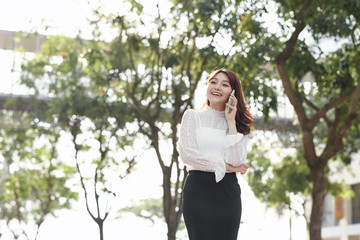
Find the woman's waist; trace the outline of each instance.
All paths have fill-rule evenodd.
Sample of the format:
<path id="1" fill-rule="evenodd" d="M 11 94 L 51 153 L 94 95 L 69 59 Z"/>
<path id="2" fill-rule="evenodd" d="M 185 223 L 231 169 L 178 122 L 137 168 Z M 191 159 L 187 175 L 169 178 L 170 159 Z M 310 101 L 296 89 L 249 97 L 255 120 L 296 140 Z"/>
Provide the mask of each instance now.
<path id="1" fill-rule="evenodd" d="M 210 174 L 215 174 L 215 172 L 210 170 L 206 170 L 194 169 L 188 169 L 188 173 L 191 174 L 189 173 L 194 174 L 207 174 L 212 175 Z M 236 174 L 236 172 L 232 172 L 226 171 L 225 175 L 226 174 Z"/>
<path id="2" fill-rule="evenodd" d="M 214 170 L 210 170 L 209 168 L 209 170 L 202 168 L 202 169 L 190 166 L 191 165 L 186 165 L 186 168 L 188 172 L 193 171 L 198 171 L 208 173 L 215 173 L 215 172 Z M 233 172 L 225 171 L 227 172 L 225 173 L 235 173 Z"/>

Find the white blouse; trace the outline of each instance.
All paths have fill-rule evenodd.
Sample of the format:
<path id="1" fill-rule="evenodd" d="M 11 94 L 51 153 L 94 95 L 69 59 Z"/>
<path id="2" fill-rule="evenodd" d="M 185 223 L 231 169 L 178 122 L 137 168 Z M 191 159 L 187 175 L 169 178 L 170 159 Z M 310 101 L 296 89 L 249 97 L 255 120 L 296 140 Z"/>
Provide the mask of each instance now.
<path id="1" fill-rule="evenodd" d="M 197 111 L 192 109 L 186 110 L 183 116 L 181 126 L 179 142 L 179 150 L 180 156 L 188 171 L 191 170 L 198 170 L 210 172 L 214 172 L 216 182 L 219 182 L 225 176 L 226 170 L 225 162 L 235 166 L 240 166 L 246 159 L 247 155 L 246 148 L 248 136 L 241 133 L 230 135 L 228 133 L 228 126 L 224 111 L 217 111 L 209 107 L 205 110 Z"/>

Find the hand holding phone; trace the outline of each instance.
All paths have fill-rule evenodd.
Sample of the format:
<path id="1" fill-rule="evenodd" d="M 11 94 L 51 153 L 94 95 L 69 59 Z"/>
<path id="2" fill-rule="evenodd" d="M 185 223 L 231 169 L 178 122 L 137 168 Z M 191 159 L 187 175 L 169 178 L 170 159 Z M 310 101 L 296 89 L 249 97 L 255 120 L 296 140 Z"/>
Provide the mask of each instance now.
<path id="1" fill-rule="evenodd" d="M 232 105 L 232 100 L 229 96 L 228 104 L 231 105 Z M 235 93 L 235 89 L 231 91 L 233 92 L 230 94 L 234 96 Z M 230 112 L 231 108 L 228 108 L 228 112 Z"/>

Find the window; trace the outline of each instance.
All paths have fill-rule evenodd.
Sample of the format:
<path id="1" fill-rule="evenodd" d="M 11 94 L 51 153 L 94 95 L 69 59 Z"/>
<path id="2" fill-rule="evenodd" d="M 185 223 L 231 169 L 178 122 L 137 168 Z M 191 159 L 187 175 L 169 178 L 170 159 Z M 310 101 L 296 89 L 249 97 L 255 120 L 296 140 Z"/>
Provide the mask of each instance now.
<path id="1" fill-rule="evenodd" d="M 360 184 L 354 184 L 356 185 L 352 185 L 351 187 L 354 192 L 354 196 L 352 199 L 352 223 L 360 223 Z"/>
<path id="2" fill-rule="evenodd" d="M 335 200 L 331 194 L 328 193 L 325 195 L 323 212 L 322 221 L 322 227 L 329 227 L 338 226 L 339 224 L 339 220 L 337 219 L 335 219 Z"/>

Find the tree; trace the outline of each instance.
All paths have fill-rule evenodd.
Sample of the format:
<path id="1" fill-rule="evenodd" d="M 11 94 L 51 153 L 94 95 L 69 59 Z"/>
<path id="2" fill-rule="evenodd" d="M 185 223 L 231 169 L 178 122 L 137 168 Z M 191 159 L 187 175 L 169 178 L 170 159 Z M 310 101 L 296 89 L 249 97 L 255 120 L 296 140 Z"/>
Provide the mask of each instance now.
<path id="1" fill-rule="evenodd" d="M 248 181 L 249 185 L 258 199 L 263 202 L 269 207 L 275 207 L 280 215 L 287 210 L 289 213 L 289 218 L 290 240 L 292 236 L 292 214 L 294 213 L 299 216 L 303 216 L 308 223 L 305 206 L 311 192 L 310 185 L 311 179 L 309 170 L 304 159 L 299 152 L 296 156 L 286 155 L 284 147 L 277 150 L 277 147 L 271 147 L 271 150 L 264 148 L 261 140 L 258 140 L 258 144 L 254 146 L 252 150 L 248 155 L 249 162 Z M 286 156 L 278 156 L 279 160 L 274 161 L 274 157 L 279 150 Z M 273 151 L 272 155 L 269 151 Z M 275 143 L 271 145 L 277 145 Z"/>
<path id="2" fill-rule="evenodd" d="M 90 65 L 98 67 L 87 84 L 93 86 L 90 93 L 93 97 L 102 91 L 108 101 L 117 97 L 125 105 L 134 106 L 134 116 L 139 130 L 148 140 L 149 144 L 154 150 L 163 174 L 163 207 L 165 220 L 168 225 L 168 239 L 174 239 L 181 214 L 181 190 L 186 173 L 180 162 L 176 146 L 178 125 L 185 110 L 193 106 L 195 90 L 211 69 L 217 66 L 230 68 L 238 73 L 251 103 L 259 103 L 256 108 L 269 121 L 271 111 L 277 112 L 278 94 L 273 89 L 280 80 L 285 93 L 294 107 L 302 133 L 303 151 L 312 176 L 313 206 L 310 230 L 312 240 L 320 239 L 322 205 L 325 188 L 325 175 L 324 168 L 331 157 L 340 152 L 344 136 L 347 145 L 356 139 L 347 130 L 358 123 L 359 80 L 357 67 L 358 59 L 358 34 L 359 24 L 358 1 L 353 0 L 343 1 L 263 1 L 261 5 L 256 1 L 180 1 L 172 0 L 170 9 L 164 12 L 158 4 L 155 16 L 145 12 L 143 6 L 136 1 L 129 1 L 123 4 L 126 10 L 118 16 L 111 15 L 106 18 L 119 32 L 110 45 L 100 41 L 103 45 L 99 47 L 93 46 L 82 53 L 94 56 Z M 70 79 L 80 90 L 84 79 L 75 76 L 83 72 L 70 63 L 77 62 L 78 52 L 56 51 L 63 62 L 59 71 L 47 71 L 59 86 Z M 318 47 L 323 37 L 347 40 L 346 44 L 336 52 L 329 54 L 319 51 Z M 280 30 L 275 32 L 268 28 L 264 19 L 271 12 L 277 15 Z M 52 91 L 52 95 L 82 100 L 77 103 L 88 102 L 79 93 L 56 91 Z M 43 73 L 52 67 L 42 68 L 48 60 L 31 65 L 35 73 L 37 69 Z M 299 38 L 300 33 L 306 33 L 309 39 Z M 95 32 L 97 37 L 101 36 L 99 29 Z M 325 137 L 323 129 L 329 129 Z M 61 68 L 71 66 L 70 70 Z"/>
<path id="3" fill-rule="evenodd" d="M 252 150 L 248 155 L 249 163 L 250 167 L 248 173 L 248 182 L 256 197 L 263 202 L 269 207 L 276 207 L 280 215 L 286 210 L 289 212 L 290 240 L 292 235 L 292 215 L 303 216 L 307 224 L 307 230 L 309 230 L 310 223 L 308 217 L 308 212 L 306 212 L 306 206 L 311 198 L 311 175 L 304 156 L 304 152 L 295 148 L 286 148 L 274 140 L 270 148 L 265 148 L 262 140 L 257 140 L 257 144 L 253 146 Z M 351 191 L 341 181 L 337 182 L 331 182 L 327 176 L 331 175 L 330 168 L 326 168 L 325 171 L 327 175 L 326 183 L 326 192 L 330 192 L 334 196 L 351 196 Z M 270 143 L 271 140 L 267 139 L 264 142 Z M 300 142 L 297 146 L 301 146 Z"/>
<path id="4" fill-rule="evenodd" d="M 161 198 L 152 198 L 148 199 L 143 199 L 138 202 L 133 203 L 129 206 L 123 208 L 118 211 L 118 217 L 120 217 L 125 213 L 133 213 L 135 216 L 140 217 L 146 220 L 149 220 L 152 224 L 156 224 L 160 220 L 164 219 L 163 212 L 163 199 Z M 177 230 L 181 230 L 185 229 L 185 223 L 182 221 L 180 221 L 179 225 Z"/>
<path id="5" fill-rule="evenodd" d="M 263 6 L 255 5 L 252 18 L 261 21 L 262 17 L 272 10 L 278 16 L 279 33 L 266 31 L 258 38 L 252 38 L 254 42 L 254 51 L 258 53 L 260 65 L 266 66 L 262 83 L 267 75 L 270 79 L 280 79 L 286 96 L 294 108 L 301 131 L 302 146 L 300 150 L 303 154 L 311 174 L 312 200 L 312 208 L 310 220 L 310 240 L 321 240 L 321 226 L 324 196 L 326 189 L 326 168 L 330 159 L 338 157 L 344 147 L 346 152 L 354 142 L 354 133 L 348 130 L 353 127 L 358 130 L 359 120 L 359 100 L 360 96 L 359 73 L 356 67 L 360 61 L 358 56 L 359 48 L 359 1 L 307 1 L 264 1 Z M 346 42 L 338 49 L 329 53 L 323 52 L 321 45 L 324 38 L 335 40 L 342 40 Z M 260 45 L 266 43 L 267 49 L 257 47 Z M 267 26 L 264 20 L 259 26 Z M 259 65 L 256 65 L 252 71 L 257 71 Z M 276 70 L 270 66 L 276 66 Z"/>
<path id="6" fill-rule="evenodd" d="M 55 216 L 57 211 L 71 208 L 71 202 L 77 199 L 77 193 L 72 190 L 73 186 L 69 183 L 75 172 L 73 168 L 61 161 L 56 147 L 60 136 L 58 128 L 53 129 L 49 126 L 29 117 L 26 113 L 11 112 L 3 111 L 1 115 L 3 126 L 1 130 L 1 138 L 0 151 L 2 158 L 2 177 L 0 190 L 1 218 L 15 239 L 24 236 L 28 239 L 36 239 L 39 233 L 40 227 L 49 215 Z M 11 123 L 8 119 L 12 119 Z M 6 231 L 2 234 L 7 234 Z"/>
<path id="7" fill-rule="evenodd" d="M 343 139 L 352 124 L 358 123 L 360 91 L 359 74 L 356 66 L 359 61 L 358 55 L 353 53 L 359 51 L 359 44 L 355 38 L 351 39 L 348 44 L 344 44 L 342 48 L 333 53 L 326 56 L 324 60 L 317 60 L 310 51 L 308 46 L 302 41 L 298 41 L 299 34 L 304 30 L 307 25 L 311 27 L 315 37 L 325 35 L 332 37 L 344 37 L 348 34 L 355 36 L 359 27 L 360 17 L 356 1 L 316 2 L 306 1 L 295 11 L 294 28 L 282 51 L 274 58 L 285 92 L 294 108 L 296 113 L 302 133 L 302 139 L 305 158 L 311 173 L 312 181 L 312 198 L 313 202 L 310 223 L 310 240 L 321 240 L 321 226 L 326 179 L 324 170 L 329 161 L 343 146 Z M 304 84 L 299 77 L 309 71 L 313 72 L 315 89 L 307 93 L 301 85 Z M 317 127 L 322 120 L 326 122 L 327 130 L 327 138 L 324 144 L 316 144 Z M 335 20 L 332 24 L 323 26 L 321 21 L 313 21 L 324 18 Z M 314 100 L 327 98 L 326 104 L 319 106 Z M 302 62 L 295 67 L 294 61 L 299 62 L 299 54 L 306 55 L 301 58 Z M 284 4 L 284 8 L 292 6 Z M 342 29 L 338 28 L 341 23 Z M 309 61 L 304 62 L 305 58 Z"/>
<path id="8" fill-rule="evenodd" d="M 345 153 L 350 153 L 357 150 L 354 144 L 359 133 L 359 100 L 360 96 L 359 73 L 357 66 L 359 62 L 359 27 L 360 20 L 359 1 L 278 1 L 274 1 L 241 1 L 240 5 L 246 10 L 238 19 L 238 28 L 233 31 L 240 36 L 232 47 L 237 50 L 229 58 L 229 67 L 239 73 L 247 96 L 262 99 L 259 109 L 264 115 L 266 121 L 270 111 L 277 112 L 278 102 L 280 94 L 276 91 L 270 91 L 265 86 L 281 81 L 285 95 L 294 108 L 301 132 L 302 147 L 297 149 L 304 154 L 304 158 L 311 173 L 312 199 L 313 203 L 310 221 L 310 235 L 312 240 L 321 240 L 321 222 L 324 196 L 326 189 L 327 164 L 331 158 L 337 159 Z M 324 39 L 345 42 L 341 47 L 331 52 L 324 52 L 322 43 Z M 349 154 L 343 161 L 350 161 Z M 245 32 L 246 38 L 241 37 Z"/>
<path id="9" fill-rule="evenodd" d="M 158 221 L 163 219 L 163 203 L 162 205 L 163 200 L 160 198 L 151 198 L 149 199 L 144 199 L 137 203 L 132 203 L 130 206 L 120 209 L 118 213 L 118 217 L 121 217 L 123 213 L 130 212 L 134 214 L 139 217 L 143 218 L 150 221 L 154 224 Z"/>
<path id="10" fill-rule="evenodd" d="M 54 99 L 52 109 L 57 111 L 61 109 L 65 117 L 60 119 L 66 127 L 72 129 L 75 137 L 80 125 L 79 121 L 84 121 L 83 113 L 89 99 L 81 93 L 84 73 L 88 67 L 92 67 L 90 84 L 94 93 L 118 98 L 126 104 L 135 106 L 135 116 L 141 133 L 148 138 L 150 144 L 154 149 L 164 176 L 163 188 L 164 192 L 164 216 L 168 226 L 168 239 L 174 239 L 181 215 L 181 191 L 186 174 L 178 156 L 176 148 L 178 126 L 185 110 L 193 106 L 195 91 L 199 83 L 205 79 L 208 71 L 217 66 L 233 66 L 230 62 L 241 60 L 241 66 L 248 69 L 245 57 L 240 54 L 233 56 L 239 49 L 234 48 L 236 42 L 241 42 L 246 49 L 253 43 L 248 38 L 249 31 L 256 35 L 261 33 L 259 26 L 251 17 L 239 28 L 239 19 L 252 11 L 249 7 L 239 5 L 241 1 L 212 1 L 207 3 L 203 1 L 190 2 L 174 1 L 167 17 L 158 5 L 158 15 L 153 18 L 153 22 L 144 20 L 147 16 L 142 6 L 135 1 L 131 1 L 130 12 L 123 16 L 109 16 L 108 20 L 119 29 L 119 35 L 110 45 L 100 40 L 102 33 L 98 27 L 99 20 L 91 23 L 95 25 L 94 36 L 96 40 L 88 49 L 69 52 L 66 48 L 82 41 L 78 39 L 73 42 L 58 38 L 51 39 L 52 44 L 37 57 L 38 61 L 28 62 L 24 72 L 30 76 L 23 78 L 25 84 L 33 89 L 35 93 L 43 93 L 62 97 L 62 99 Z M 263 84 L 260 91 L 256 83 L 248 80 L 254 78 L 257 74 L 248 70 L 242 73 L 245 85 L 256 93 L 252 97 L 253 102 L 258 101 L 258 96 L 264 95 L 262 99 L 264 116 L 268 117 L 269 109 L 276 106 L 276 97 L 269 102 L 267 96 L 276 96 L 269 85 Z M 50 79 L 46 79 L 45 91 L 37 87 L 39 82 L 35 77 L 42 79 L 47 75 Z M 78 63 L 78 56 L 83 56 L 90 61 Z M 169 145 L 171 150 L 167 153 L 163 149 Z M 141 27 L 146 21 L 147 32 Z M 96 9 L 96 14 L 103 17 L 100 11 Z M 60 120 L 56 112 L 55 119 Z M 230 44 L 226 47 L 224 41 Z M 264 72 L 259 67 L 258 72 Z M 69 90 L 62 90 L 63 86 Z M 50 110 L 49 115 L 54 115 Z M 82 91 L 87 93 L 88 89 Z"/>
<path id="11" fill-rule="evenodd" d="M 73 156 L 81 187 L 83 191 L 86 205 L 86 210 L 98 226 L 100 239 L 104 240 L 104 223 L 110 213 L 113 201 L 116 195 L 115 191 L 116 183 L 131 171 L 135 163 L 135 156 L 125 154 L 125 150 L 132 145 L 132 132 L 126 130 L 126 125 L 132 121 L 129 107 L 116 97 L 111 84 L 113 73 L 109 71 L 107 55 L 100 55 L 107 47 L 106 43 L 97 39 L 86 41 L 58 36 L 48 38 L 35 58 L 27 61 L 22 67 L 23 72 L 22 79 L 24 84 L 36 93 L 41 93 L 47 96 L 54 96 L 47 111 L 48 121 L 56 124 L 72 138 Z"/>
<path id="12" fill-rule="evenodd" d="M 233 47 L 225 48 L 221 41 L 228 41 L 230 45 L 245 38 L 246 32 L 241 36 L 235 34 L 238 28 L 237 21 L 240 15 L 239 3 L 228 1 L 173 1 L 168 13 L 162 11 L 161 7 L 157 4 L 157 11 L 151 22 L 145 12 L 143 6 L 136 1 L 131 1 L 132 7 L 128 14 L 113 17 L 113 21 L 119 30 L 119 34 L 113 45 L 113 52 L 117 52 L 117 57 L 114 61 L 113 66 L 120 74 L 119 80 L 128 99 L 128 103 L 134 106 L 136 110 L 136 117 L 139 127 L 139 131 L 148 139 L 151 146 L 154 150 L 163 175 L 163 210 L 168 229 L 168 240 L 175 239 L 182 212 L 182 190 L 185 178 L 187 174 L 179 159 L 179 154 L 176 147 L 178 136 L 178 128 L 182 116 L 186 109 L 193 107 L 195 90 L 200 82 L 216 66 L 227 67 L 234 51 Z M 142 31 L 142 24 L 150 31 Z M 170 13 L 170 17 L 164 16 Z M 133 19 L 136 13 L 137 18 Z"/>

